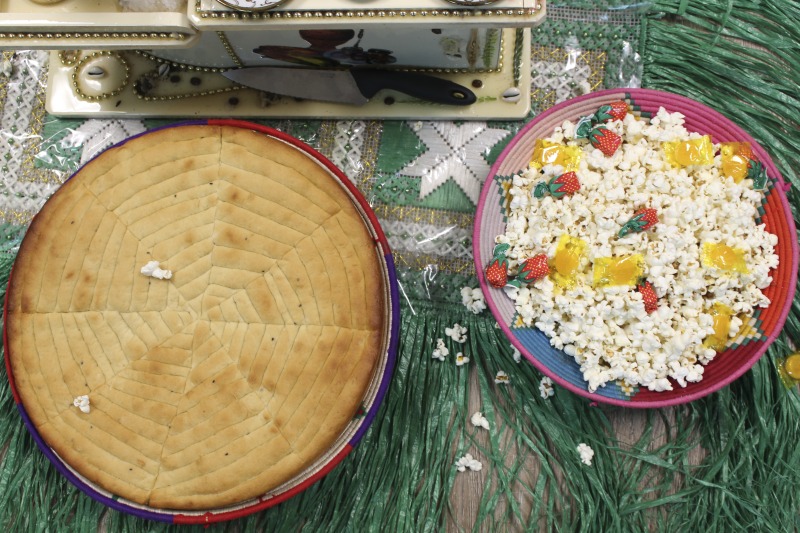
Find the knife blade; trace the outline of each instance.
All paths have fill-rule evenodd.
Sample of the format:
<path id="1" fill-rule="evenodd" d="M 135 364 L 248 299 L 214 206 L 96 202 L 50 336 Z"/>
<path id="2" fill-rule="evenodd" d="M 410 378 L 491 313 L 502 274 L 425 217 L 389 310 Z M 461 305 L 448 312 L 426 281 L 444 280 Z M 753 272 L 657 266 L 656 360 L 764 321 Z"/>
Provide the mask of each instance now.
<path id="1" fill-rule="evenodd" d="M 360 105 L 364 105 L 377 93 L 383 89 L 391 89 L 424 100 L 441 104 L 465 106 L 476 102 L 476 96 L 470 89 L 446 79 L 419 73 L 389 70 L 367 69 L 334 70 L 326 69 L 310 69 L 286 67 L 247 67 L 221 72 L 225 77 L 242 85 L 272 93 L 306 99 Z"/>

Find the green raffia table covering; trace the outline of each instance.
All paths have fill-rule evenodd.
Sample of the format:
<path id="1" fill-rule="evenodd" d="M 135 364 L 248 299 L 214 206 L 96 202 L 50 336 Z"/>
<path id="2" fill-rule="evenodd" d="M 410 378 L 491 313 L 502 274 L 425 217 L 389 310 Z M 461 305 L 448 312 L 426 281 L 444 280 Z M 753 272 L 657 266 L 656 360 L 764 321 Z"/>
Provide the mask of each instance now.
<path id="1" fill-rule="evenodd" d="M 381 412 L 360 446 L 331 473 L 304 493 L 266 512 L 209 528 L 236 531 L 436 531 L 440 530 L 627 531 L 793 531 L 800 526 L 800 397 L 781 382 L 776 369 L 800 336 L 800 302 L 797 295 L 782 335 L 753 369 L 727 388 L 690 405 L 646 412 L 596 405 L 557 387 L 552 397 L 539 395 L 541 376 L 529 363 L 518 363 L 487 311 L 474 315 L 461 304 L 460 288 L 477 286 L 471 259 L 471 225 L 478 193 L 492 161 L 525 122 L 331 121 L 286 120 L 266 122 L 314 146 L 340 167 L 366 195 L 380 219 L 395 254 L 404 298 L 398 366 Z M 739 123 L 767 149 L 792 188 L 788 194 L 796 218 L 800 203 L 800 4 L 785 0 L 658 0 L 630 5 L 622 1 L 552 0 L 546 23 L 532 31 L 533 114 L 588 89 L 634 86 L 667 90 L 699 100 Z M 4 51 L 0 85 L 0 207 L 3 235 L 0 245 L 0 284 L 3 288 L 26 226 L 41 204 L 82 161 L 104 147 L 164 121 L 54 119 L 43 111 L 46 53 Z M 19 418 L 4 374 L 0 383 L 0 528 L 15 531 L 161 531 L 175 527 L 142 521 L 104 508 L 67 483 L 38 451 Z M 455 322 L 468 328 L 468 341 L 457 348 L 471 359 L 465 367 L 439 363 L 430 356 L 436 343 Z M 454 462 L 467 452 L 483 462 L 482 471 L 458 473 Z M 469 418 L 475 410 L 483 411 L 491 430 L 475 429 Z M 595 450 L 591 466 L 582 463 L 576 448 L 582 442 Z M 494 383 L 499 369 L 510 375 L 507 385 Z"/>

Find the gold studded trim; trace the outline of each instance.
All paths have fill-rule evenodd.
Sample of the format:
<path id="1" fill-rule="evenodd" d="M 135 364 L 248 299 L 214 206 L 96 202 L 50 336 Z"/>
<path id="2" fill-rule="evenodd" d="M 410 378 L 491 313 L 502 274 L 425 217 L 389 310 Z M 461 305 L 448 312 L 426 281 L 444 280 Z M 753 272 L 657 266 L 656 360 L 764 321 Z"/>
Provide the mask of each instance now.
<path id="1" fill-rule="evenodd" d="M 245 65 L 237 54 L 226 35 L 224 31 L 216 31 L 217 35 L 226 52 L 238 67 L 242 67 Z"/>
<path id="2" fill-rule="evenodd" d="M 136 41 L 140 40 L 161 41 L 183 41 L 192 35 L 176 32 L 100 32 L 2 32 L 0 35 L 0 41 L 9 40 L 22 40 L 27 41 L 42 40 L 56 40 L 63 39 L 87 41 L 120 40 L 132 40 Z"/>
<path id="3" fill-rule="evenodd" d="M 488 9 L 461 8 L 435 9 L 417 9 L 345 10 L 270 11 L 256 12 L 221 11 L 201 8 L 201 0 L 195 0 L 195 11 L 202 18 L 206 19 L 255 20 L 275 20 L 340 19 L 344 20 L 361 19 L 377 19 L 384 18 L 391 19 L 418 18 L 422 21 L 430 17 L 449 17 L 461 19 L 471 17 L 477 20 L 490 17 L 528 17 L 538 14 L 543 8 L 542 4 L 538 2 L 534 8 Z"/>

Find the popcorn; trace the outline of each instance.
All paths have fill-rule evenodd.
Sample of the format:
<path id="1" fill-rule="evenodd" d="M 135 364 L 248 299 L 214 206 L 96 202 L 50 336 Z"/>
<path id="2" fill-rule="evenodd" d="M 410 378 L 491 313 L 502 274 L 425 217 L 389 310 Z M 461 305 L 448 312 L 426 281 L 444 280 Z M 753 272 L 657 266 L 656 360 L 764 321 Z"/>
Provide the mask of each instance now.
<path id="1" fill-rule="evenodd" d="M 471 416 L 471 421 L 472 425 L 477 427 L 481 427 L 489 431 L 489 423 L 487 419 L 483 416 L 481 412 L 476 412 Z"/>
<path id="2" fill-rule="evenodd" d="M 481 313 L 486 307 L 484 296 L 482 291 L 479 287 L 477 288 L 463 287 L 461 290 L 462 304 L 470 311 L 475 314 Z"/>
<path id="3" fill-rule="evenodd" d="M 468 357 L 464 356 L 462 352 L 458 352 L 456 355 L 455 362 L 456 362 L 456 366 L 462 366 L 468 363 L 470 360 Z"/>
<path id="4" fill-rule="evenodd" d="M 512 357 L 515 363 L 520 363 L 521 359 L 521 354 L 519 350 L 513 345 L 511 345 L 512 350 Z"/>
<path id="5" fill-rule="evenodd" d="M 514 176 L 506 233 L 495 240 L 508 246 L 504 253 L 510 277 L 515 276 L 527 259 L 545 253 L 555 273 L 519 287 L 506 286 L 503 290 L 514 303 L 518 321 L 542 331 L 554 346 L 576 359 L 591 392 L 611 382 L 660 392 L 703 379 L 703 367 L 715 358 L 717 352 L 703 342 L 714 333 L 713 305 L 724 305 L 733 311 L 723 339 L 736 339 L 745 328 L 739 315 L 749 315 L 770 302 L 762 290 L 771 285 L 770 271 L 778 265 L 777 238 L 755 221 L 764 195 L 749 176 L 738 182 L 722 173 L 719 154 L 708 165 L 708 138 L 685 129 L 683 115 L 661 109 L 648 123 L 630 114 L 603 124 L 623 139 L 623 144 L 610 156 L 590 146 L 575 123 L 565 121 L 550 138 L 536 145 L 554 150 L 553 142 L 583 150 L 583 157 L 571 157 L 581 188 L 568 196 L 532 198 L 530 190 L 565 171 L 564 166 L 542 160 Z M 675 166 L 667 160 L 662 144 L 669 142 L 672 149 L 688 150 Z M 637 268 L 623 276 L 614 260 L 635 256 Z M 610 283 L 594 283 L 592 277 L 598 258 L 607 258 L 608 270 L 597 270 L 598 278 Z"/>
<path id="6" fill-rule="evenodd" d="M 436 348 L 432 351 L 432 358 L 440 361 L 444 361 L 449 354 L 449 349 L 445 345 L 443 339 L 439 338 L 437 340 L 437 344 Z"/>
<path id="7" fill-rule="evenodd" d="M 456 467 L 459 472 L 463 472 L 468 469 L 474 471 L 478 471 L 482 470 L 482 463 L 479 461 L 473 458 L 471 454 L 467 453 L 462 458 L 458 459 L 456 463 Z"/>
<path id="8" fill-rule="evenodd" d="M 539 388 L 540 394 L 543 399 L 547 399 L 553 396 L 555 392 L 552 379 L 546 376 L 540 381 Z"/>
<path id="9" fill-rule="evenodd" d="M 73 405 L 78 408 L 84 413 L 89 413 L 91 409 L 90 408 L 90 401 L 88 395 L 77 396 L 73 401 Z"/>
<path id="10" fill-rule="evenodd" d="M 579 454 L 580 459 L 582 463 L 591 466 L 594 455 L 594 451 L 591 447 L 584 443 L 580 443 L 576 448 Z"/>
<path id="11" fill-rule="evenodd" d="M 168 270 L 161 269 L 159 261 L 149 261 L 145 266 L 141 268 L 141 273 L 149 277 L 153 277 L 159 279 L 171 279 L 172 275 L 172 271 Z"/>
<path id="12" fill-rule="evenodd" d="M 467 329 L 457 323 L 455 323 L 452 328 L 445 328 L 445 334 L 449 337 L 454 341 L 459 343 L 463 343 L 466 341 L 466 337 Z"/>
<path id="13" fill-rule="evenodd" d="M 498 384 L 508 384 L 510 380 L 508 374 L 501 370 L 497 372 L 495 379 L 495 383 Z"/>

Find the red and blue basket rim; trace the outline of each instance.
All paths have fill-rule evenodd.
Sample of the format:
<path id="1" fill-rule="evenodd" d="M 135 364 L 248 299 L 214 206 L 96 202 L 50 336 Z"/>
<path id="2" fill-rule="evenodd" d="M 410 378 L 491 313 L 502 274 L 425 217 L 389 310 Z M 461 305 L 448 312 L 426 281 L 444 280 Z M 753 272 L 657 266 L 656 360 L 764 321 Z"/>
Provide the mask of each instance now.
<path id="1" fill-rule="evenodd" d="M 798 252 L 797 232 L 785 191 L 789 188 L 766 150 L 741 128 L 719 112 L 690 98 L 663 91 L 648 89 L 608 89 L 587 94 L 559 103 L 535 117 L 520 130 L 505 148 L 492 166 L 479 198 L 473 235 L 473 253 L 477 275 L 489 309 L 510 342 L 540 371 L 568 390 L 594 401 L 627 407 L 656 408 L 686 403 L 708 395 L 726 386 L 746 372 L 764 353 L 780 332 L 791 308 L 797 280 Z M 593 393 L 588 391 L 576 362 L 562 351 L 551 347 L 543 333 L 531 328 L 513 329 L 508 322 L 508 309 L 502 298 L 510 302 L 503 292 L 489 287 L 483 276 L 483 269 L 491 257 L 495 236 L 503 232 L 502 216 L 496 179 L 522 169 L 521 163 L 529 160 L 533 137 L 544 137 L 566 120 L 574 120 L 594 112 L 601 105 L 615 100 L 626 100 L 634 112 L 649 116 L 663 107 L 670 112 L 680 112 L 685 115 L 687 130 L 712 135 L 712 142 L 735 141 L 750 143 L 755 155 L 764 165 L 771 180 L 771 190 L 765 203 L 769 204 L 768 223 L 780 226 L 779 244 L 776 248 L 781 260 L 770 289 L 780 282 L 781 286 L 770 294 L 773 303 L 757 318 L 759 323 L 768 326 L 762 337 L 745 345 L 728 348 L 706 367 L 706 374 L 703 380 L 683 388 L 675 384 L 672 391 L 656 392 L 641 390 L 631 395 L 624 393 L 618 385 L 608 385 Z M 719 357 L 727 354 L 737 358 L 735 368 L 726 369 L 724 374 L 707 379 Z"/>
<path id="2" fill-rule="evenodd" d="M 264 497 L 225 508 L 191 512 L 150 508 L 121 498 L 106 491 L 84 478 L 63 461 L 47 444 L 38 432 L 28 415 L 17 391 L 11 369 L 7 333 L 4 328 L 3 335 L 6 369 L 15 403 L 26 427 L 38 447 L 60 474 L 91 498 L 111 508 L 143 519 L 178 524 L 207 524 L 237 519 L 274 506 L 302 492 L 332 471 L 355 447 L 363 438 L 376 416 L 389 387 L 396 362 L 400 323 L 399 288 L 393 257 L 387 240 L 379 222 L 367 200 L 340 169 L 321 153 L 299 139 L 271 127 L 243 120 L 209 119 L 180 122 L 152 129 L 127 138 L 107 149 L 123 145 L 133 139 L 164 129 L 199 125 L 236 127 L 253 130 L 275 138 L 295 147 L 327 169 L 346 191 L 361 214 L 366 225 L 374 237 L 381 261 L 386 288 L 387 347 L 382 356 L 377 375 L 373 380 L 371 396 L 363 403 L 363 414 L 349 427 L 349 439 L 323 464 L 297 482 L 288 484 Z M 7 310 L 7 297 L 4 306 L 4 317 Z"/>

